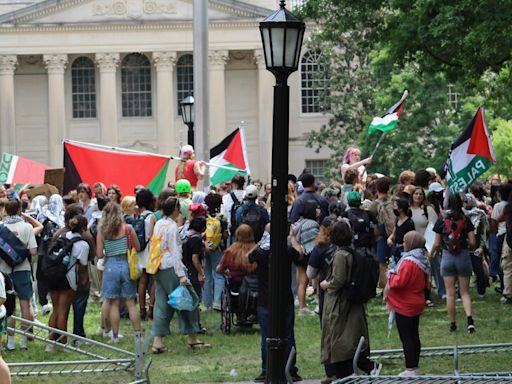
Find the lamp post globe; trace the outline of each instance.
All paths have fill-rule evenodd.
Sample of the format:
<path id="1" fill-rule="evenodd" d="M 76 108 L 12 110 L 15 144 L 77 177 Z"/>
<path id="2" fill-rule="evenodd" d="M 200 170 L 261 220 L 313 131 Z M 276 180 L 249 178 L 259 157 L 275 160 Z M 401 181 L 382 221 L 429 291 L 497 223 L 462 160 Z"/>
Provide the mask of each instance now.
<path id="1" fill-rule="evenodd" d="M 272 215 L 269 272 L 268 325 L 268 333 L 266 341 L 267 354 L 266 373 L 268 383 L 287 383 L 285 372 L 286 362 L 291 351 L 292 343 L 289 337 L 291 333 L 289 321 L 293 315 L 293 300 L 289 294 L 291 283 L 291 262 L 287 254 L 288 217 L 287 212 L 288 174 L 289 106 L 289 87 L 286 82 L 290 74 L 297 70 L 305 28 L 305 24 L 285 8 L 285 1 L 280 1 L 279 9 L 260 22 L 260 30 L 267 70 L 274 74 L 276 81 L 274 88 L 272 144 L 272 197 L 271 206 Z"/>
<path id="2" fill-rule="evenodd" d="M 188 126 L 188 144 L 194 146 L 194 122 L 195 118 L 194 103 L 194 97 L 190 95 L 185 98 L 186 99 L 181 100 L 180 105 L 182 117 L 184 124 Z"/>

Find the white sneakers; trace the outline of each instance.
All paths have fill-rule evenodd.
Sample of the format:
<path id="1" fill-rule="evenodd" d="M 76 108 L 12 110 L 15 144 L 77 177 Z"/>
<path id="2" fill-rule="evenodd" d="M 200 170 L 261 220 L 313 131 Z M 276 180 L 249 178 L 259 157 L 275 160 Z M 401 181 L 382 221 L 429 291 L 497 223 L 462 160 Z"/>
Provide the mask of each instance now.
<path id="1" fill-rule="evenodd" d="M 380 374 L 380 372 L 383 366 L 381 363 L 374 363 L 374 367 L 370 372 L 370 376 L 375 377 L 379 376 Z"/>
<path id="2" fill-rule="evenodd" d="M 51 303 L 48 303 L 42 306 L 42 312 L 41 310 L 42 315 L 46 316 L 47 315 L 51 313 L 53 309 L 53 307 Z"/>
<path id="3" fill-rule="evenodd" d="M 315 314 L 315 312 L 306 307 L 302 308 L 301 307 L 298 311 L 298 316 L 302 317 L 305 316 L 314 316 Z"/>
<path id="4" fill-rule="evenodd" d="M 418 373 L 416 369 L 407 369 L 404 371 L 397 375 L 403 377 L 413 377 L 418 376 Z"/>

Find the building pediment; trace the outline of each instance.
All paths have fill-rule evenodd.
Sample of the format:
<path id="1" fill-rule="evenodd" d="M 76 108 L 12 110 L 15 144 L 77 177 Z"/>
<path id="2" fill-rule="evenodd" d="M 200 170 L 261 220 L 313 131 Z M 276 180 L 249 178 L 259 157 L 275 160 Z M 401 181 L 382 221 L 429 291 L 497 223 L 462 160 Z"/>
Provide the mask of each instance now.
<path id="1" fill-rule="evenodd" d="M 0 24 L 7 24 L 19 26 L 86 24 L 99 24 L 110 23 L 119 24 L 149 22 L 175 22 L 190 23 L 193 17 L 193 7 L 192 0 L 47 0 L 0 16 Z M 269 14 L 270 10 L 240 1 L 232 0 L 209 0 L 208 18 L 211 22 L 220 21 L 236 21 L 252 19 L 260 19 Z"/>

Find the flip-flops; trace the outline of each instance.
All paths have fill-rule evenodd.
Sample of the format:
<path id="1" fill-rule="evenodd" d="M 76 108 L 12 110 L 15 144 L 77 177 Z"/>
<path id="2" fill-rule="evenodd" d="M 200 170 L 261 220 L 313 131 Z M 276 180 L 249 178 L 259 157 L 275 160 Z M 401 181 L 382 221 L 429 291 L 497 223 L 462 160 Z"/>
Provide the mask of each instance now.
<path id="1" fill-rule="evenodd" d="M 160 354 L 168 351 L 167 347 L 161 346 L 163 347 L 152 347 L 152 353 L 155 354 Z"/>
<path id="2" fill-rule="evenodd" d="M 194 350 L 197 350 L 205 348 L 210 348 L 211 346 L 211 345 L 201 341 L 201 342 L 192 343 L 188 343 L 188 346 Z"/>

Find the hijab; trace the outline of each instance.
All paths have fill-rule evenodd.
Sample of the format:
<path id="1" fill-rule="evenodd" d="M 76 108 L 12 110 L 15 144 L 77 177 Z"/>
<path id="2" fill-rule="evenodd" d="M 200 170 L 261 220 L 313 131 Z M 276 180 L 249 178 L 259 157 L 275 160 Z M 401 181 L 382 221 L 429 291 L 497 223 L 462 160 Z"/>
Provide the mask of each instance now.
<path id="1" fill-rule="evenodd" d="M 401 264 L 406 260 L 413 262 L 416 265 L 426 274 L 430 274 L 430 264 L 426 254 L 425 243 L 426 243 L 425 239 L 419 232 L 415 231 L 409 231 L 404 237 L 404 251 L 400 260 L 397 265 L 396 270 L 399 271 Z"/>
<path id="2" fill-rule="evenodd" d="M 61 196 L 57 194 L 52 194 L 49 200 L 48 206 L 43 208 L 42 215 L 56 224 L 61 228 L 65 226 L 64 215 L 64 209 L 63 200 Z"/>

